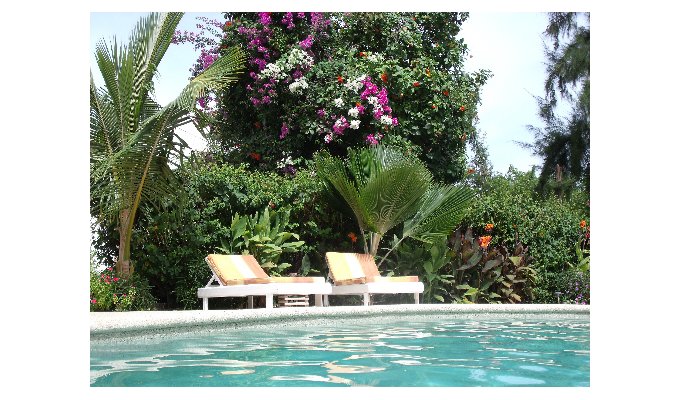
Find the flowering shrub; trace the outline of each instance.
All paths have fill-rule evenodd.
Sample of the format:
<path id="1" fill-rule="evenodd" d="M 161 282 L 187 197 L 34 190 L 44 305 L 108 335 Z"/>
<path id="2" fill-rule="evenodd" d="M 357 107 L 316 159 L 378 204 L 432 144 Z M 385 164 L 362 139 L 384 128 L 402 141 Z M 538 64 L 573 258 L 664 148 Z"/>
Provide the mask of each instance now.
<path id="1" fill-rule="evenodd" d="M 116 276 L 113 267 L 109 267 L 100 272 L 91 267 L 90 276 L 90 311 L 120 311 L 143 310 L 149 310 L 153 308 L 155 304 L 155 300 L 150 293 L 148 285 L 145 281 L 134 275 L 126 279 Z"/>
<path id="2" fill-rule="evenodd" d="M 294 163 L 303 167 L 317 150 L 326 149 L 337 155 L 344 155 L 348 147 L 372 145 L 382 142 L 401 143 L 418 153 L 437 179 L 451 182 L 464 177 L 466 133 L 472 132 L 480 88 L 489 76 L 487 71 L 467 74 L 462 67 L 467 47 L 456 36 L 467 13 L 323 13 L 297 12 L 275 13 L 226 13 L 221 32 L 215 32 L 216 43 L 198 39 L 206 35 L 177 35 L 177 43 L 189 42 L 207 47 L 206 54 L 218 54 L 224 48 L 241 45 L 249 54 L 248 69 L 237 88 L 211 98 L 213 121 L 210 126 L 213 151 L 236 163 L 242 162 L 253 152 L 263 156 L 258 168 L 275 170 L 277 161 L 289 154 Z M 196 66 L 209 64 L 212 59 L 202 54 Z M 218 24 L 208 25 L 204 29 L 213 28 Z"/>

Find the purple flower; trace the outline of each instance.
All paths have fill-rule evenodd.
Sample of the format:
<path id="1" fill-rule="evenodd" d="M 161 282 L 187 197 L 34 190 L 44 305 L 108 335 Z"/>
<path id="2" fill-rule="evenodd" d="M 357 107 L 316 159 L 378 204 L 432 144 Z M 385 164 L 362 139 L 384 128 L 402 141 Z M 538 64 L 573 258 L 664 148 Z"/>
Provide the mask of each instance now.
<path id="1" fill-rule="evenodd" d="M 393 126 L 397 126 L 398 124 L 398 120 L 395 116 L 393 119 L 392 117 L 392 124 Z"/>
<path id="2" fill-rule="evenodd" d="M 372 145 L 376 145 L 379 144 L 379 139 L 382 138 L 382 135 L 378 133 L 374 134 L 370 134 L 366 136 L 366 142 Z"/>
<path id="3" fill-rule="evenodd" d="M 293 22 L 293 16 L 292 12 L 287 12 L 280 22 L 285 25 L 286 25 L 287 29 L 292 29 L 296 26 L 295 25 Z"/>
<path id="4" fill-rule="evenodd" d="M 319 109 L 318 111 L 317 109 L 317 114 L 319 118 L 323 118 L 326 114 L 326 111 L 323 109 Z"/>
<path id="5" fill-rule="evenodd" d="M 385 106 L 388 102 L 387 96 L 387 92 L 385 88 L 382 88 L 378 94 L 377 97 L 380 105 Z M 377 86 L 376 89 L 377 91 Z"/>
<path id="6" fill-rule="evenodd" d="M 306 50 L 310 48 L 312 48 L 311 47 L 313 43 L 313 39 L 312 35 L 308 35 L 304 40 L 299 43 L 299 44 L 301 48 Z"/>
<path id="7" fill-rule="evenodd" d="M 301 73 L 303 72 L 298 69 L 296 69 L 293 73 L 292 75 L 294 79 L 298 79 L 298 78 L 302 77 L 303 74 Z"/>
<path id="8" fill-rule="evenodd" d="M 262 99 L 262 103 L 264 104 L 268 104 L 271 103 L 271 99 L 270 96 L 264 96 Z"/>
<path id="9" fill-rule="evenodd" d="M 289 132 L 289 128 L 285 122 L 284 122 L 281 127 L 281 132 L 279 138 L 282 139 L 283 139 L 287 136 Z"/>
<path id="10" fill-rule="evenodd" d="M 298 11 L 297 16 L 300 19 L 304 19 L 305 17 L 305 13 L 303 12 L 299 12 Z"/>
<path id="11" fill-rule="evenodd" d="M 260 23 L 265 26 L 267 26 L 271 24 L 271 13 L 269 12 L 260 12 L 258 14 L 260 18 Z"/>
<path id="12" fill-rule="evenodd" d="M 356 106 L 357 109 L 359 113 L 360 114 L 362 115 L 364 113 L 365 109 L 366 108 L 362 105 L 360 104 Z"/>
<path id="13" fill-rule="evenodd" d="M 260 104 L 260 100 L 254 97 L 251 97 L 250 99 L 254 106 L 258 106 Z"/>

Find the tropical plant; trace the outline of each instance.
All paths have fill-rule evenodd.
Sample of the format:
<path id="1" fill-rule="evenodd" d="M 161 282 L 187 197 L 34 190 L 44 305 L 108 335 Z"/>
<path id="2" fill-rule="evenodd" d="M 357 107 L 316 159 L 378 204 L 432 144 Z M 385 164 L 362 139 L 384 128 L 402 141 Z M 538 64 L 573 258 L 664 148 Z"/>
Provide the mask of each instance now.
<path id="1" fill-rule="evenodd" d="M 118 311 L 151 310 L 155 308 L 156 300 L 151 294 L 148 282 L 137 274 L 134 274 L 127 277 L 121 277 L 116 274 L 113 267 L 103 268 L 95 265 L 91 256 L 90 269 L 90 311 Z"/>
<path id="2" fill-rule="evenodd" d="M 222 241 L 222 245 L 219 250 L 229 254 L 234 254 L 239 252 L 243 254 L 252 254 L 262 267 L 271 275 L 278 276 L 292 264 L 279 262 L 282 254 L 296 252 L 304 245 L 304 240 L 289 241 L 293 239 L 299 239 L 299 234 L 283 231 L 289 226 L 290 208 L 286 207 L 276 211 L 264 208 L 262 212 L 257 212 L 251 216 L 241 217 L 238 213 L 233 217 L 230 228 L 228 241 Z"/>
<path id="3" fill-rule="evenodd" d="M 453 297 L 458 301 L 468 303 L 530 303 L 533 297 L 532 290 L 536 274 L 535 270 L 529 266 L 531 259 L 527 252 L 527 248 L 517 241 L 512 250 L 508 250 L 505 246 L 499 245 L 490 248 L 491 236 L 485 236 L 475 239 L 469 227 L 464 234 L 459 230 L 454 233 L 450 239 L 452 247 L 453 256 L 452 266 L 455 278 Z"/>
<path id="4" fill-rule="evenodd" d="M 123 277 L 132 273 L 130 242 L 137 213 L 140 203 L 158 204 L 164 199 L 177 195 L 176 177 L 171 167 L 173 163 L 181 162 L 186 144 L 175 132 L 175 128 L 192 121 L 192 112 L 196 112 L 196 99 L 203 97 L 210 91 L 220 90 L 235 81 L 239 70 L 243 68 L 244 58 L 242 51 L 236 48 L 230 49 L 199 75 L 192 79 L 175 100 L 163 107 L 153 100 L 153 82 L 158 66 L 171 42 L 182 13 L 152 13 L 140 20 L 133 32 L 127 47 L 115 41 L 109 46 L 102 40 L 96 46 L 96 61 L 105 85 L 98 89 L 90 73 L 90 146 L 91 212 L 94 217 L 116 221 L 119 239 L 119 245 L 116 272 Z"/>
<path id="5" fill-rule="evenodd" d="M 378 264 L 379 267 L 387 256 L 404 240 L 409 237 L 429 243 L 435 237 L 446 236 L 462 219 L 467 205 L 473 196 L 473 192 L 464 186 L 446 185 L 434 183 L 432 176 L 423 163 L 414 157 L 406 156 L 390 146 L 377 145 L 357 150 L 350 149 L 346 161 L 331 156 L 326 152 L 320 152 L 314 160 L 318 174 L 325 186 L 327 194 L 332 202 L 349 215 L 353 215 L 359 227 L 364 243 L 364 252 L 376 256 L 380 242 L 387 232 L 403 223 L 401 237 L 383 257 Z"/>

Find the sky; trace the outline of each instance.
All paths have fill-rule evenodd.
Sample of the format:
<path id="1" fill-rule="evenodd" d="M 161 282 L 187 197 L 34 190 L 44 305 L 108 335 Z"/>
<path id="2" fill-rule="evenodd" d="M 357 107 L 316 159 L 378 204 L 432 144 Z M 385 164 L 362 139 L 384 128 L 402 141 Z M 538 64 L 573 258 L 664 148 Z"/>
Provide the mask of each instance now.
<path id="1" fill-rule="evenodd" d="M 465 66 L 469 72 L 487 68 L 493 75 L 482 88 L 481 105 L 478 111 L 479 121 L 477 125 L 478 131 L 483 134 L 490 160 L 495 172 L 505 173 L 511 165 L 520 170 L 527 171 L 534 165 L 540 165 L 540 159 L 532 155 L 530 151 L 520 147 L 516 142 L 533 142 L 533 137 L 526 125 L 541 126 L 534 97 L 542 94 L 545 72 L 542 34 L 547 24 L 547 14 L 536 12 L 471 12 L 468 20 L 463 23 L 460 35 L 467 43 L 470 55 Z M 159 77 L 156 82 L 157 99 L 162 105 L 173 99 L 186 83 L 190 69 L 198 55 L 190 44 L 171 45 L 159 67 Z M 90 18 L 90 60 L 97 84 L 101 85 L 95 64 L 94 53 L 96 43 L 103 38 L 109 43 L 114 35 L 118 41 L 127 41 L 128 36 L 143 13 L 111 12 L 98 13 L 92 12 Z M 198 16 L 222 20 L 222 13 L 201 13 L 189 12 L 182 18 L 178 30 L 197 31 Z M 199 148 L 204 145 L 203 138 L 190 126 L 184 126 L 179 133 L 192 147 Z"/>

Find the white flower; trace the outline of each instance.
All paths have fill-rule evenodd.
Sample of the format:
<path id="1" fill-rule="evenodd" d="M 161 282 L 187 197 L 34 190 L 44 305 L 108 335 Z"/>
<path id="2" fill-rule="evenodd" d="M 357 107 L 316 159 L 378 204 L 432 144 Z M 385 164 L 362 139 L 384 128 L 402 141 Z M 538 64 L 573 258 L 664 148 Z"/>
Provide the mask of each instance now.
<path id="1" fill-rule="evenodd" d="M 348 111 L 348 115 L 355 118 L 358 117 L 359 113 L 359 112 L 358 108 L 354 107 Z"/>
<path id="2" fill-rule="evenodd" d="M 377 97 L 373 96 L 368 96 L 367 99 L 368 103 L 372 105 L 374 107 L 378 107 L 380 106 Z"/>
<path id="3" fill-rule="evenodd" d="M 380 118 L 380 122 L 384 125 L 392 125 L 392 118 L 386 115 L 382 115 Z"/>
<path id="4" fill-rule="evenodd" d="M 306 78 L 302 77 L 298 79 L 297 79 L 292 83 L 289 86 L 289 90 L 294 94 L 300 91 L 308 88 L 308 84 L 305 79 Z"/>
<path id="5" fill-rule="evenodd" d="M 383 60 L 383 59 L 382 55 L 378 54 L 372 54 L 374 53 L 367 55 L 367 59 L 372 62 L 378 62 Z"/>
<path id="6" fill-rule="evenodd" d="M 342 107 L 344 104 L 344 102 L 342 98 L 336 98 L 338 99 L 334 99 L 334 103 L 336 107 Z"/>
<path id="7" fill-rule="evenodd" d="M 360 122 L 359 120 L 352 120 L 350 123 L 350 128 L 355 130 L 359 128 Z"/>

